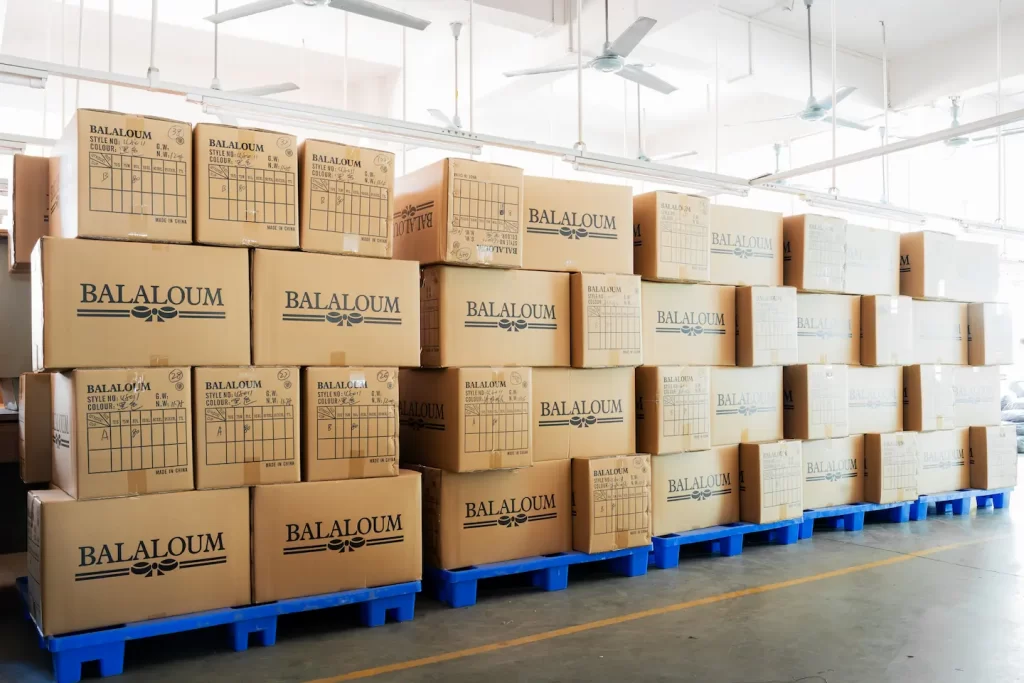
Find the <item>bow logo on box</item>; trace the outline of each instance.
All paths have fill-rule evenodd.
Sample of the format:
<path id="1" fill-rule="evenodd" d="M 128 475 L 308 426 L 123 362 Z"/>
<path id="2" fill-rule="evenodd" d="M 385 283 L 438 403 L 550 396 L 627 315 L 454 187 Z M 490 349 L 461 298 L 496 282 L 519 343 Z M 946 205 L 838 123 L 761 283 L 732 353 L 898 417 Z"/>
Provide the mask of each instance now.
<path id="1" fill-rule="evenodd" d="M 587 415 L 586 417 L 578 416 L 574 416 L 569 419 L 570 425 L 580 428 L 587 428 L 597 422 L 596 416 L 592 415 Z"/>
<path id="2" fill-rule="evenodd" d="M 517 527 L 528 522 L 528 516 L 524 513 L 519 513 L 515 515 L 503 515 L 499 517 L 497 521 L 499 525 L 509 528 Z"/>
<path id="3" fill-rule="evenodd" d="M 341 553 L 354 551 L 364 546 L 367 541 L 362 537 L 356 536 L 349 539 L 332 539 L 327 544 L 327 550 Z"/>
<path id="4" fill-rule="evenodd" d="M 748 247 L 746 248 L 737 246 L 734 250 L 734 255 L 739 258 L 744 259 L 751 258 L 753 255 L 753 249 Z"/>
<path id="5" fill-rule="evenodd" d="M 339 326 L 351 326 L 360 324 L 364 322 L 364 318 L 362 314 L 354 312 L 352 313 L 342 313 L 333 311 L 326 314 L 324 318 L 328 324 L 333 324 Z"/>
<path id="6" fill-rule="evenodd" d="M 498 328 L 511 332 L 517 332 L 528 328 L 529 324 L 526 320 L 522 319 L 511 320 L 511 319 L 504 318 L 498 321 Z"/>
<path id="7" fill-rule="evenodd" d="M 710 489 L 698 489 L 691 492 L 691 498 L 698 501 L 705 500 L 711 497 L 712 493 Z"/>
<path id="8" fill-rule="evenodd" d="M 577 240 L 587 238 L 590 233 L 584 228 L 579 228 L 561 227 L 559 230 L 559 234 L 569 239 L 575 239 Z"/>
<path id="9" fill-rule="evenodd" d="M 178 310 L 172 306 L 151 307 L 144 305 L 133 306 L 131 310 L 132 317 L 146 321 L 151 323 L 155 318 L 157 322 L 162 322 L 178 317 Z"/>
<path id="10" fill-rule="evenodd" d="M 137 575 L 147 577 L 158 576 L 162 576 L 177 569 L 179 565 L 178 561 L 174 559 L 169 558 L 156 562 L 136 562 L 131 567 L 131 573 Z"/>

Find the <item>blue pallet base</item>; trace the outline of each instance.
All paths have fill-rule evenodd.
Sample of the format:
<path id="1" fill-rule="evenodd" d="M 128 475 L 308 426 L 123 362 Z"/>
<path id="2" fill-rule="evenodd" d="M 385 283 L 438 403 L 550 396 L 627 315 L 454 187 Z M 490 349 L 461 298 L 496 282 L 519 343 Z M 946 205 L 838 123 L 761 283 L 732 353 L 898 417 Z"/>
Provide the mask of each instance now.
<path id="1" fill-rule="evenodd" d="M 930 504 L 935 504 L 936 514 L 944 514 L 951 511 L 955 515 L 961 515 L 970 514 L 971 500 L 976 498 L 978 508 L 985 508 L 991 502 L 994 509 L 1001 509 L 1007 506 L 1012 488 L 990 490 L 968 489 L 920 496 L 918 500 L 921 509 L 916 512 L 920 516 L 914 519 L 923 519 L 927 516 Z"/>
<path id="2" fill-rule="evenodd" d="M 390 613 L 398 623 L 413 619 L 416 595 L 421 589 L 421 583 L 416 581 L 400 584 L 283 600 L 271 603 L 210 611 L 133 623 L 103 629 L 56 636 L 46 636 L 36 627 L 41 647 L 51 653 L 56 683 L 76 683 L 81 680 L 82 664 L 98 660 L 101 678 L 123 673 L 125 642 L 151 637 L 226 625 L 229 632 L 229 643 L 236 652 L 248 649 L 250 635 L 258 633 L 260 645 L 272 646 L 276 643 L 277 617 L 284 615 L 355 604 L 359 604 L 362 623 L 366 626 L 382 626 Z M 27 606 L 27 577 L 16 579 L 19 591 Z"/>
<path id="3" fill-rule="evenodd" d="M 821 523 L 832 528 L 848 531 L 861 531 L 867 519 L 897 523 L 902 523 L 918 519 L 921 507 L 919 501 L 905 501 L 885 504 L 869 503 L 861 503 L 806 510 L 800 530 L 800 539 L 812 538 L 815 522 L 821 519 Z"/>
<path id="4" fill-rule="evenodd" d="M 774 544 L 787 545 L 798 542 L 801 519 L 792 519 L 765 524 L 755 524 L 740 522 L 679 533 L 657 536 L 652 539 L 653 547 L 652 558 L 654 566 L 661 569 L 678 567 L 681 547 L 699 544 L 706 544 L 710 552 L 728 557 L 742 553 L 745 536 L 757 535 Z"/>
<path id="5" fill-rule="evenodd" d="M 641 547 L 590 554 L 575 551 L 474 566 L 456 570 L 425 568 L 425 577 L 430 583 L 438 600 L 454 608 L 471 606 L 477 603 L 477 586 L 479 580 L 503 576 L 529 574 L 533 586 L 546 591 L 555 591 L 567 588 L 569 567 L 573 565 L 606 562 L 613 573 L 629 577 L 646 574 L 651 545 Z"/>

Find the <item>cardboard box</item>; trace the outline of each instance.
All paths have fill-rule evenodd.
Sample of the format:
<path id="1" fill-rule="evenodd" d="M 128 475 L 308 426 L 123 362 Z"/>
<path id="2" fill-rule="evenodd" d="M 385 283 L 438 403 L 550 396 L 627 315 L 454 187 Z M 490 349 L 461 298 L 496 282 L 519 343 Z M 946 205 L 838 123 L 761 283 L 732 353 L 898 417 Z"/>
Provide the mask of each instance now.
<path id="1" fill-rule="evenodd" d="M 742 521 L 761 524 L 802 517 L 804 508 L 802 489 L 802 450 L 800 441 L 779 441 L 766 443 L 743 443 L 739 445 L 740 468 L 740 517 Z"/>
<path id="2" fill-rule="evenodd" d="M 28 273 L 6 272 L 0 267 L 0 311 L 2 315 L 3 323 L 0 327 L 0 348 L 4 349 L 0 356 L 0 377 L 13 378 L 33 370 L 33 329 L 32 278 Z"/>
<path id="3" fill-rule="evenodd" d="M 968 465 L 970 442 L 968 428 L 958 428 L 950 430 L 918 433 L 917 438 L 920 462 L 920 468 L 918 480 L 918 495 L 926 495 L 970 488 L 970 471 Z"/>
<path id="4" fill-rule="evenodd" d="M 954 367 L 939 365 L 915 365 L 903 367 L 903 391 L 904 429 L 908 431 L 928 431 L 953 429 L 956 425 L 954 417 Z"/>
<path id="5" fill-rule="evenodd" d="M 969 303 L 968 308 L 968 361 L 971 366 L 1000 365 L 1012 365 L 1014 361 L 1014 346 L 1011 311 L 1009 305 L 1004 303 Z"/>
<path id="6" fill-rule="evenodd" d="M 395 182 L 395 154 L 388 152 L 321 140 L 307 139 L 299 144 L 299 246 L 305 251 L 392 258 L 391 218 L 393 213 Z"/>
<path id="7" fill-rule="evenodd" d="M 916 363 L 967 365 L 968 361 L 967 322 L 967 304 L 952 302 L 913 300 L 914 356 Z"/>
<path id="8" fill-rule="evenodd" d="M 781 213 L 728 206 L 713 203 L 710 208 L 711 244 L 710 251 L 711 281 L 720 284 L 743 285 L 781 286 L 783 282 L 783 221 Z"/>
<path id="9" fill-rule="evenodd" d="M 635 452 L 638 412 L 633 368 L 586 369 L 538 368 L 532 371 L 532 461 L 564 460 L 581 455 L 610 455 Z"/>
<path id="10" fill-rule="evenodd" d="M 915 357 L 914 344 L 913 300 L 905 296 L 876 296 L 861 296 L 861 364 L 868 366 L 901 365 L 910 364 Z"/>
<path id="11" fill-rule="evenodd" d="M 301 438 L 300 426 L 299 371 L 297 367 L 246 367 L 198 367 L 193 370 L 193 383 L 195 426 L 195 477 L 197 489 L 231 487 L 300 481 L 299 457 Z"/>
<path id="12" fill-rule="evenodd" d="M 418 268 L 413 262 L 294 252 L 256 250 L 253 254 L 252 277 L 253 363 L 257 365 L 347 366 L 368 365 L 415 366 L 419 364 L 419 342 L 420 312 L 417 304 Z"/>
<path id="13" fill-rule="evenodd" d="M 900 293 L 899 285 L 900 233 L 894 230 L 879 229 L 856 225 L 848 224 L 846 228 L 845 273 L 845 292 L 849 294 L 870 295 L 887 295 L 894 296 Z"/>
<path id="14" fill-rule="evenodd" d="M 308 367 L 303 369 L 303 427 L 301 456 L 303 480 L 307 482 L 397 476 L 399 471 L 398 410 L 399 390 L 397 369 L 380 367 Z"/>
<path id="15" fill-rule="evenodd" d="M 637 416 L 637 450 L 655 455 L 660 454 L 708 450 L 711 445 L 710 423 L 711 405 L 710 368 L 694 366 L 641 366 L 635 372 Z"/>
<path id="16" fill-rule="evenodd" d="M 60 237 L 60 227 L 58 223 L 58 218 L 60 191 L 60 169 L 61 157 L 51 155 L 48 159 L 48 190 L 47 194 L 48 212 L 48 226 L 47 235 L 56 237 Z"/>
<path id="17" fill-rule="evenodd" d="M 96 370 L 77 370 L 52 376 L 53 438 L 53 483 L 78 500 L 194 489 L 192 458 L 192 387 L 190 369 L 181 367 L 127 368 Z"/>
<path id="18" fill-rule="evenodd" d="M 970 452 L 970 484 L 972 488 L 989 490 L 994 489 L 1016 487 L 1018 480 L 1018 461 L 1016 431 L 1014 425 L 1001 425 L 969 428 Z"/>
<path id="19" fill-rule="evenodd" d="M 710 282 L 710 202 L 708 198 L 665 191 L 654 191 L 634 196 L 633 200 L 634 248 L 634 272 L 647 280 Z"/>
<path id="20" fill-rule="evenodd" d="M 422 264 L 447 263 L 505 268 L 520 268 L 523 264 L 523 170 L 515 167 L 458 158 L 447 158 L 396 179 L 396 194 L 393 229 L 395 258 L 419 261 Z"/>
<path id="21" fill-rule="evenodd" d="M 920 467 L 920 461 L 917 438 L 918 434 L 911 432 L 899 432 L 887 434 L 864 434 L 865 475 L 864 484 L 864 497 L 866 501 L 880 504 L 905 501 L 916 501 L 919 495 L 918 486 Z"/>
<path id="22" fill-rule="evenodd" d="M 243 489 L 184 492 L 78 502 L 64 492 L 54 488 L 28 492 L 28 574 L 29 608 L 34 620 L 46 636 L 250 604 L 250 580 L 249 490 Z"/>
<path id="23" fill-rule="evenodd" d="M 195 238 L 197 242 L 217 245 L 293 249 L 299 246 L 297 199 L 298 193 L 298 171 L 297 140 L 294 135 L 264 130 L 198 122 L 194 129 L 196 214 L 195 219 Z"/>
<path id="24" fill-rule="evenodd" d="M 739 446 L 731 445 L 696 452 L 651 456 L 652 502 L 652 533 L 657 536 L 734 523 L 740 521 L 739 500 Z"/>
<path id="25" fill-rule="evenodd" d="M 32 362 L 36 370 L 96 367 L 190 365 L 247 365 L 250 361 L 248 254 L 243 250 L 171 245 L 151 245 L 43 237 L 34 250 L 31 282 L 32 316 Z"/>
<path id="26" fill-rule="evenodd" d="M 784 284 L 805 291 L 833 292 L 840 293 L 846 291 L 846 240 L 847 224 L 844 219 L 819 215 L 808 214 L 784 217 Z"/>
<path id="27" fill-rule="evenodd" d="M 192 243 L 192 135 L 190 123 L 155 117 L 79 108 L 66 126 L 62 137 L 52 150 L 51 157 L 60 160 L 50 165 L 50 173 L 56 172 L 56 179 L 51 181 L 49 234 L 64 237 L 86 237 L 119 240 Z"/>
<path id="28" fill-rule="evenodd" d="M 478 368 L 418 369 L 402 370 L 399 377 L 401 396 L 399 407 L 401 438 L 404 448 L 403 461 L 458 472 L 529 467 L 533 462 L 531 446 L 533 421 L 531 368 Z"/>
<path id="29" fill-rule="evenodd" d="M 900 432 L 904 429 L 903 416 L 903 367 L 894 367 L 849 367 L 847 371 L 849 391 L 849 430 L 851 434 Z"/>
<path id="30" fill-rule="evenodd" d="M 784 411 L 784 438 L 807 440 L 844 437 L 849 434 L 849 421 L 848 404 L 849 388 L 846 365 L 797 365 L 785 367 L 783 371 Z"/>
<path id="31" fill-rule="evenodd" d="M 25 373 L 20 376 L 18 401 L 19 435 L 18 449 L 21 480 L 27 484 L 47 484 L 51 481 L 53 445 L 52 394 L 50 373 Z"/>
<path id="32" fill-rule="evenodd" d="M 931 231 L 918 231 L 900 234 L 900 294 L 915 298 L 934 299 L 956 299 L 956 290 L 958 285 L 957 258 L 958 241 L 953 235 Z"/>
<path id="33" fill-rule="evenodd" d="M 736 288 L 731 286 L 643 282 L 641 306 L 644 362 L 648 365 L 678 365 L 682 364 L 735 366 L 736 362 Z"/>
<path id="34" fill-rule="evenodd" d="M 482 564 L 566 552 L 572 550 L 572 533 L 570 461 L 539 462 L 532 467 L 510 470 L 467 473 L 454 473 L 428 467 L 415 467 L 423 474 L 423 528 L 425 564 L 442 569 L 457 569 Z"/>
<path id="35" fill-rule="evenodd" d="M 417 472 L 402 470 L 398 476 L 358 481 L 330 481 L 254 487 L 252 494 L 252 596 L 255 603 L 416 581 L 422 579 L 421 475 Z"/>
<path id="36" fill-rule="evenodd" d="M 797 297 L 797 361 L 801 364 L 832 364 L 859 365 L 861 352 L 860 347 L 861 297 L 843 295 L 799 293 Z"/>
<path id="37" fill-rule="evenodd" d="M 543 177 L 525 176 L 524 181 L 525 211 L 525 231 L 522 267 L 531 270 L 633 274 L 632 221 L 633 210 L 632 187 Z"/>
<path id="38" fill-rule="evenodd" d="M 422 365 L 437 367 L 501 365 L 518 365 L 544 367 L 568 367 L 570 363 L 570 299 L 568 274 L 527 271 L 503 271 L 436 266 L 423 269 L 420 288 Z"/>
<path id="39" fill-rule="evenodd" d="M 641 281 L 640 276 L 574 273 L 570 275 L 571 345 L 571 364 L 575 368 L 638 366 L 643 362 L 641 322 Z"/>
<path id="40" fill-rule="evenodd" d="M 651 541 L 651 506 L 652 480 L 650 456 L 641 454 L 628 455 L 579 457 L 572 458 L 572 529 L 573 549 L 581 552 L 594 553 L 649 545 Z"/>
<path id="41" fill-rule="evenodd" d="M 736 289 L 737 365 L 746 367 L 768 365 L 788 365 L 797 363 L 798 350 L 797 335 L 797 299 L 796 290 L 790 287 L 740 287 Z"/>
<path id="42" fill-rule="evenodd" d="M 957 427 L 987 426 L 1000 424 L 1001 418 L 1000 393 L 1000 370 L 998 366 L 976 367 L 961 367 L 953 367 L 953 393 L 954 397 L 953 420 Z"/>
<path id="43" fill-rule="evenodd" d="M 783 418 L 782 367 L 764 367 L 760 368 L 711 368 L 711 442 L 713 446 L 760 441 L 773 441 L 781 439 L 783 434 Z"/>
<path id="44" fill-rule="evenodd" d="M 49 233 L 49 162 L 48 158 L 16 154 L 13 158 L 13 180 L 11 192 L 13 227 L 8 238 L 8 269 L 13 272 L 29 272 L 31 251 L 40 237 Z"/>
<path id="45" fill-rule="evenodd" d="M 968 302 L 993 302 L 999 300 L 999 246 L 995 244 L 965 240 L 956 240 L 955 261 L 957 277 L 956 287 L 954 292 L 956 300 Z"/>
<path id="46" fill-rule="evenodd" d="M 862 502 L 864 498 L 864 436 L 852 435 L 847 437 L 832 439 L 809 440 L 802 443 L 803 481 L 803 506 L 808 510 Z"/>

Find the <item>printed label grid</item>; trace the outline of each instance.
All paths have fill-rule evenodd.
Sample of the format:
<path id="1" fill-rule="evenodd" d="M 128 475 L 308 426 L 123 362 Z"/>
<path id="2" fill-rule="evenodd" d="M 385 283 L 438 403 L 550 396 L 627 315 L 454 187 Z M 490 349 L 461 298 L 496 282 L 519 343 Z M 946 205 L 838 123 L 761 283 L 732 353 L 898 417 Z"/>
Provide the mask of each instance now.
<path id="1" fill-rule="evenodd" d="M 432 351 L 437 351 L 439 348 L 439 331 L 440 327 L 439 300 L 436 298 L 427 298 L 421 299 L 420 322 L 420 330 L 421 346 L 423 350 Z"/>
<path id="2" fill-rule="evenodd" d="M 127 214 L 185 218 L 188 214 L 188 190 L 186 176 L 186 162 L 128 155 L 91 153 L 89 157 L 89 207 L 91 211 Z"/>
<path id="3" fill-rule="evenodd" d="M 787 316 L 781 306 L 762 306 L 759 311 L 754 323 L 755 341 L 755 348 L 759 350 L 787 350 L 796 348 L 796 332 L 793 328 L 793 320 L 791 315 Z"/>
<path id="4" fill-rule="evenodd" d="M 666 396 L 663 411 L 663 436 L 668 437 L 700 435 L 709 433 L 709 422 L 707 394 L 683 394 L 678 396 Z"/>
<path id="5" fill-rule="evenodd" d="M 247 462 L 284 461 L 295 460 L 294 419 L 294 407 L 290 405 L 276 406 L 252 406 L 205 409 L 206 447 L 206 465 L 233 464 Z"/>
<path id="6" fill-rule="evenodd" d="M 510 450 L 527 448 L 529 444 L 529 435 L 528 402 L 493 402 L 469 404 L 465 405 L 465 452 L 472 453 Z"/>
<path id="7" fill-rule="evenodd" d="M 397 455 L 397 418 L 395 405 L 345 405 L 345 406 L 317 407 L 317 460 L 354 459 Z"/>
<path id="8" fill-rule="evenodd" d="M 648 508 L 648 488 L 641 486 L 627 486 L 620 482 L 618 477 L 614 477 L 615 480 L 610 487 L 595 489 L 593 508 L 593 534 L 600 535 L 624 531 L 637 531 L 646 530 L 648 526 L 647 512 Z"/>
<path id="9" fill-rule="evenodd" d="M 184 408 L 100 412 L 87 414 L 87 452 L 89 473 L 137 471 L 188 465 L 187 414 Z"/>
<path id="10" fill-rule="evenodd" d="M 293 172 L 258 169 L 221 165 L 209 165 L 209 198 L 208 219 L 295 225 L 295 176 Z"/>
<path id="11" fill-rule="evenodd" d="M 825 229 L 809 229 L 808 234 L 807 252 L 810 274 L 817 278 L 834 278 L 842 276 L 846 261 L 846 253 L 844 239 L 833 231 Z"/>
<path id="12" fill-rule="evenodd" d="M 456 178 L 453 182 L 452 225 L 457 228 L 515 233 L 519 233 L 519 206 L 520 200 L 518 187 Z"/>
<path id="13" fill-rule="evenodd" d="M 802 499 L 802 489 L 803 483 L 801 473 L 801 466 L 798 462 L 790 465 L 769 469 L 763 473 L 762 504 L 764 508 L 801 504 Z"/>
<path id="14" fill-rule="evenodd" d="M 883 489 L 888 491 L 909 488 L 917 489 L 918 468 L 917 458 L 913 455 L 894 455 L 890 453 L 883 453 Z"/>
<path id="15" fill-rule="evenodd" d="M 311 188 L 310 230 L 333 232 L 376 237 L 388 237 L 390 227 L 387 213 L 388 197 L 388 189 L 380 186 L 332 180 L 313 179 Z"/>
<path id="16" fill-rule="evenodd" d="M 660 251 L 660 258 L 662 262 L 673 263 L 703 268 L 707 267 L 709 258 L 708 235 L 706 229 L 681 220 L 678 213 L 674 211 L 667 215 L 661 212 L 659 219 L 661 228 Z"/>
<path id="17" fill-rule="evenodd" d="M 639 352 L 641 347 L 641 317 L 639 307 L 635 306 L 587 306 L 587 342 L 589 350 L 618 350 Z"/>

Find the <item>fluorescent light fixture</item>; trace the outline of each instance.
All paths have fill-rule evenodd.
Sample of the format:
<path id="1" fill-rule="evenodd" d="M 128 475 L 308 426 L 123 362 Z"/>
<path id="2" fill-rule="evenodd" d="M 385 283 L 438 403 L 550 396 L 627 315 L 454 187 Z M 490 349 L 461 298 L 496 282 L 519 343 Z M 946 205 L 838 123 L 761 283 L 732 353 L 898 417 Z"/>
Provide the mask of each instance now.
<path id="1" fill-rule="evenodd" d="M 4 66 L 0 68 L 0 84 L 4 84 L 28 87 L 36 89 L 44 89 L 46 86 L 47 76 L 46 72 L 35 69 L 12 66 Z"/>
<path id="2" fill-rule="evenodd" d="M 7 197 L 9 194 L 9 180 L 6 178 L 0 178 L 0 197 Z"/>
<path id="3" fill-rule="evenodd" d="M 747 196 L 750 188 L 744 181 L 688 169 L 638 160 L 632 161 L 575 154 L 563 156 L 564 160 L 572 164 L 573 170 L 659 183 L 689 189 L 708 196 L 719 194 L 729 194 L 739 196 Z"/>
<path id="4" fill-rule="evenodd" d="M 911 224 L 924 225 L 927 220 L 926 216 L 920 213 L 886 204 L 816 193 L 804 192 L 800 196 L 808 206 L 815 208 L 836 210 L 859 215 L 875 217 Z"/>
<path id="5" fill-rule="evenodd" d="M 995 233 L 1006 236 L 1009 235 L 1017 235 L 1024 238 L 1024 229 L 1021 229 L 1006 225 L 1001 222 L 995 222 L 977 221 L 965 219 L 956 219 L 956 222 L 966 231 L 975 231 Z"/>
<path id="6" fill-rule="evenodd" d="M 24 153 L 27 146 L 53 147 L 57 141 L 53 139 L 0 133 L 0 155 L 6 154 L 10 155 Z"/>

